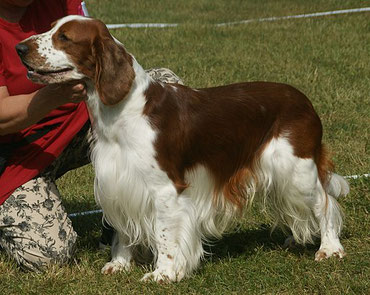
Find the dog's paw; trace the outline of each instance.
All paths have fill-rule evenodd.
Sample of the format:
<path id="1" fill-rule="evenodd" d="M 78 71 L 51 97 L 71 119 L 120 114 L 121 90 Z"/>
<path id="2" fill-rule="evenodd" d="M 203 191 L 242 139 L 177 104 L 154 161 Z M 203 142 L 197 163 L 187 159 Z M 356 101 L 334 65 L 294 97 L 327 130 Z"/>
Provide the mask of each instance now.
<path id="1" fill-rule="evenodd" d="M 129 271 L 131 267 L 131 264 L 128 262 L 111 261 L 107 263 L 106 263 L 104 267 L 102 268 L 101 273 L 106 275 L 108 274 L 112 274 L 121 271 Z"/>
<path id="2" fill-rule="evenodd" d="M 144 282 L 153 281 L 160 283 L 167 283 L 171 282 L 170 278 L 169 277 L 158 270 L 155 270 L 155 271 L 148 273 L 145 274 L 141 280 L 142 281 Z"/>
<path id="3" fill-rule="evenodd" d="M 141 280 L 142 281 L 146 282 L 149 281 L 154 281 L 160 283 L 164 283 L 177 282 L 181 280 L 184 276 L 185 275 L 179 275 L 172 271 L 168 271 L 156 269 L 152 272 L 148 273 L 145 274 Z"/>
<path id="4" fill-rule="evenodd" d="M 321 261 L 328 258 L 333 256 L 341 259 L 342 258 L 346 255 L 343 248 L 329 249 L 331 248 L 322 248 L 317 251 L 315 255 L 315 261 Z"/>

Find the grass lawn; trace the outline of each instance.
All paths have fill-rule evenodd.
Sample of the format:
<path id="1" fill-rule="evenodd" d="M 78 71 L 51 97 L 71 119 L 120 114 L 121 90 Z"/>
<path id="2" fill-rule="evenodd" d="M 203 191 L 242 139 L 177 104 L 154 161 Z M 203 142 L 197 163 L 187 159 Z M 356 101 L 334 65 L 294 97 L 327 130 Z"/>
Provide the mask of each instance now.
<path id="1" fill-rule="evenodd" d="M 324 124 L 324 141 L 332 152 L 337 172 L 342 175 L 370 173 L 370 65 L 370 13 L 364 13 L 238 25 L 227 27 L 216 27 L 211 24 L 272 16 L 280 16 L 370 6 L 365 1 L 305 0 L 228 0 L 162 0 L 158 1 L 142 0 L 86 0 L 90 14 L 109 23 L 159 22 L 183 24 L 177 28 L 154 29 L 123 29 L 111 31 L 113 35 L 120 40 L 145 68 L 168 67 L 178 74 L 188 86 L 205 87 L 243 81 L 264 80 L 288 83 L 303 91 L 312 101 Z M 313 260 L 318 245 L 285 250 L 281 247 L 285 237 L 279 230 L 270 234 L 269 220 L 261 214 L 257 204 L 235 232 L 230 233 L 207 250 L 213 253 L 205 259 L 198 270 L 192 277 L 175 284 L 165 285 L 138 282 L 147 269 L 135 266 L 132 272 L 103 276 L 99 271 L 110 258 L 109 251 L 99 251 L 97 246 L 100 234 L 100 215 L 73 218 L 73 222 L 79 237 L 77 254 L 70 265 L 52 268 L 45 275 L 21 272 L 4 254 L 0 254 L 0 294 L 370 294 L 370 178 L 350 180 L 351 194 L 339 201 L 346 215 L 342 241 L 348 255 L 342 260 L 332 259 L 318 263 Z M 68 213 L 96 209 L 93 193 L 93 172 L 90 165 L 70 172 L 58 181 Z"/>

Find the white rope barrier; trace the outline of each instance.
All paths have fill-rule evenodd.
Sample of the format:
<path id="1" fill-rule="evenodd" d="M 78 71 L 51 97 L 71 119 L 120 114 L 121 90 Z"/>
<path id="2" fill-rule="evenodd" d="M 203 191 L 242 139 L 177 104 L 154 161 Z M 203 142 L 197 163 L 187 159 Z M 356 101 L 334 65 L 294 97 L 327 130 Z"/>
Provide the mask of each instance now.
<path id="1" fill-rule="evenodd" d="M 233 25 L 244 24 L 254 22 L 269 22 L 273 21 L 291 19 L 304 18 L 308 18 L 324 16 L 331 15 L 343 14 L 354 13 L 369 11 L 370 11 L 370 7 L 365 7 L 363 8 L 359 8 L 340 10 L 331 11 L 314 13 L 304 14 L 286 16 L 278 17 L 273 17 L 254 19 L 245 20 L 233 22 L 230 22 L 218 24 L 215 26 L 228 26 Z"/>
<path id="2" fill-rule="evenodd" d="M 351 179 L 356 179 L 364 177 L 366 178 L 370 177 L 370 174 L 364 174 L 360 175 L 356 175 L 344 176 L 344 178 Z"/>
<path id="3" fill-rule="evenodd" d="M 214 25 L 219 27 L 224 26 L 229 26 L 241 24 L 245 24 L 255 22 L 267 22 L 290 19 L 308 18 L 324 16 L 333 15 L 354 13 L 365 12 L 370 11 L 370 7 L 365 7 L 363 8 L 359 8 L 339 10 L 323 12 L 294 15 L 278 17 L 272 17 L 253 19 L 231 22 L 219 23 Z M 109 24 L 106 26 L 110 29 L 127 28 L 161 28 L 176 27 L 181 24 L 175 23 L 128 23 L 126 24 Z M 88 15 L 86 9 L 86 15 Z"/>
<path id="4" fill-rule="evenodd" d="M 161 23 L 133 23 L 129 24 L 108 24 L 107 27 L 109 29 L 128 28 L 160 28 L 175 27 L 179 26 L 179 24 Z"/>
<path id="5" fill-rule="evenodd" d="M 89 17 L 89 14 L 87 9 L 86 4 L 83 0 L 81 3 L 81 6 L 83 13 L 84 16 Z"/>

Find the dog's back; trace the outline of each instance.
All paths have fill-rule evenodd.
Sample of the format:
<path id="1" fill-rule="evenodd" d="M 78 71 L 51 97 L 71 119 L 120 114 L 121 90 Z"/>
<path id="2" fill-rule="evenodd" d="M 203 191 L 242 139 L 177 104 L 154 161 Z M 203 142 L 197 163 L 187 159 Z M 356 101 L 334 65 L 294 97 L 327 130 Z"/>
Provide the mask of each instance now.
<path id="1" fill-rule="evenodd" d="M 214 176 L 218 189 L 223 189 L 233 175 L 242 169 L 248 170 L 250 174 L 254 175 L 254 167 L 266 145 L 274 138 L 286 138 L 292 147 L 294 155 L 303 158 L 314 158 L 316 152 L 321 146 L 322 129 L 320 120 L 307 97 L 294 88 L 285 84 L 262 82 L 249 82 L 211 88 L 193 89 L 180 85 L 168 85 L 164 87 L 156 83 L 150 85 L 146 93 L 147 101 L 144 113 L 154 125 L 158 133 L 155 143 L 158 161 L 174 182 L 179 185 L 179 190 L 187 185 L 184 179 L 185 172 L 199 165 L 204 165 Z M 240 203 L 240 194 L 228 194 L 231 202 Z"/>

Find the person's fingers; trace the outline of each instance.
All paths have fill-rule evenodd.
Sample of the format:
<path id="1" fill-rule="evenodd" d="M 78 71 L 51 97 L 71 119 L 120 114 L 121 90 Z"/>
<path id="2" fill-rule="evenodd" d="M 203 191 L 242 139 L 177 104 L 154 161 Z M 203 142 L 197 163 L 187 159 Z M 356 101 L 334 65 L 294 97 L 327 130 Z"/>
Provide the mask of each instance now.
<path id="1" fill-rule="evenodd" d="M 73 86 L 72 100 L 75 102 L 79 102 L 87 99 L 87 91 L 84 85 L 80 84 Z"/>
<path id="2" fill-rule="evenodd" d="M 87 91 L 85 82 L 81 81 L 70 81 L 65 83 L 59 84 L 54 84 L 48 85 L 49 89 L 55 93 L 56 97 L 60 97 L 62 100 L 62 104 L 70 102 L 74 103 L 78 103 L 82 101 L 87 100 Z"/>
<path id="3" fill-rule="evenodd" d="M 82 91 L 86 90 L 86 85 L 83 83 L 79 83 L 73 86 L 73 90 L 78 91 Z"/>

